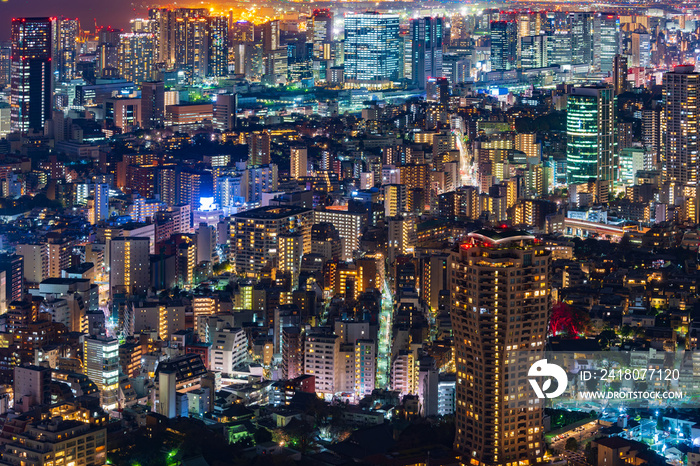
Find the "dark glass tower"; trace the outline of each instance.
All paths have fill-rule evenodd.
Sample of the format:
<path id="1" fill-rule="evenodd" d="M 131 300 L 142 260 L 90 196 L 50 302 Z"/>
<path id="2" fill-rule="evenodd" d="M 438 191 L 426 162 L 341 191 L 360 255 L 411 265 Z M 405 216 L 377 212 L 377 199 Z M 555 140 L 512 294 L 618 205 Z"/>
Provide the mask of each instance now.
<path id="1" fill-rule="evenodd" d="M 11 32 L 12 38 L 11 67 L 11 123 L 13 131 L 25 133 L 30 129 L 43 130 L 45 120 L 51 118 L 52 106 L 53 83 L 52 70 L 52 53 L 54 45 L 56 30 L 55 26 L 56 18 L 16 18 L 12 20 Z"/>

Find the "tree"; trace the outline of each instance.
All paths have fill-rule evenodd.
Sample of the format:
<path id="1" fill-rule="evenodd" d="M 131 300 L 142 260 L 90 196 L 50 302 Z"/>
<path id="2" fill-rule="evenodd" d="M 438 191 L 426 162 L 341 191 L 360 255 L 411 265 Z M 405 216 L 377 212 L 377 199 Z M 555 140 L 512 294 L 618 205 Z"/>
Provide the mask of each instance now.
<path id="1" fill-rule="evenodd" d="M 569 437 L 566 442 L 565 445 L 565 449 L 568 451 L 577 451 L 579 447 L 578 441 L 573 437 Z"/>

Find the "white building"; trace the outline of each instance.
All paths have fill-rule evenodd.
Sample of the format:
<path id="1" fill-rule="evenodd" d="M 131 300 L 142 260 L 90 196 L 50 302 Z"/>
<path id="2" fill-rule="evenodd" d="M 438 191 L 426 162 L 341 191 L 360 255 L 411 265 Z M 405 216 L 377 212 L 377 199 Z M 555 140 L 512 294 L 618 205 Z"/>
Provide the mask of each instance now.
<path id="1" fill-rule="evenodd" d="M 233 328 L 228 326 L 214 332 L 211 336 L 212 344 L 211 349 L 210 370 L 220 372 L 224 374 L 232 374 L 236 366 L 246 361 L 248 350 L 248 343 L 245 331 L 241 328 Z"/>

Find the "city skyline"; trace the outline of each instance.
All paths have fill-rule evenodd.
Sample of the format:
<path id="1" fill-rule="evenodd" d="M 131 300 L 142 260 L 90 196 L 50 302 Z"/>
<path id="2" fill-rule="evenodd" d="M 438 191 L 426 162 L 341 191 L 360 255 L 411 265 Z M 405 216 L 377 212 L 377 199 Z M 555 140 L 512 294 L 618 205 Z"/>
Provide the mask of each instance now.
<path id="1" fill-rule="evenodd" d="M 700 466 L 700 181 L 698 173 L 700 66 L 700 9 L 662 4 L 465 4 L 408 2 L 319 4 L 296 3 L 159 5 L 39 4 L 32 13 L 8 16 L 9 41 L 0 41 L 0 463 L 16 466 L 368 465 L 515 466 Z"/>

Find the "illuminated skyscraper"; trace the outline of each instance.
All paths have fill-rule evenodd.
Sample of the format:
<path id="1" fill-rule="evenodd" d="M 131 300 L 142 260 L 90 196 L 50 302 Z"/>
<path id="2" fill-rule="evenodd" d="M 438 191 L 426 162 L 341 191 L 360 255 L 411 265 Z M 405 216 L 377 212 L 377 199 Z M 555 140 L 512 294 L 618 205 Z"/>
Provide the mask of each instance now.
<path id="1" fill-rule="evenodd" d="M 571 33 L 572 65 L 590 65 L 592 62 L 593 47 L 592 46 L 593 24 L 592 14 L 585 12 L 574 12 L 569 14 L 568 20 L 569 22 L 569 29 Z"/>
<path id="2" fill-rule="evenodd" d="M 605 73 L 611 73 L 613 70 L 615 56 L 620 52 L 620 19 L 616 14 L 608 13 L 600 13 L 594 19 L 594 51 L 593 62 L 596 68 Z"/>
<path id="3" fill-rule="evenodd" d="M 208 18 L 207 45 L 209 51 L 207 77 L 223 77 L 228 76 L 228 22 L 226 17 L 222 16 L 214 16 Z"/>
<path id="4" fill-rule="evenodd" d="M 118 52 L 119 60 L 119 72 L 121 77 L 138 84 L 152 79 L 153 73 L 153 65 L 155 62 L 155 36 L 150 33 L 126 33 L 120 35 Z"/>
<path id="5" fill-rule="evenodd" d="M 307 44 L 309 43 L 313 44 L 313 48 L 312 55 L 314 59 L 330 59 L 330 46 L 332 39 L 332 15 L 329 9 L 315 9 L 307 22 L 306 37 Z"/>
<path id="6" fill-rule="evenodd" d="M 663 135 L 662 174 L 665 181 L 681 184 L 691 183 L 696 184 L 699 178 L 698 173 L 698 154 L 700 143 L 698 136 L 700 121 L 700 110 L 698 106 L 698 99 L 700 95 L 700 73 L 695 72 L 693 65 L 676 66 L 671 72 L 665 73 L 663 79 L 664 115 L 665 131 Z"/>
<path id="7" fill-rule="evenodd" d="M 592 178 L 601 181 L 609 181 L 614 183 L 617 179 L 618 163 L 614 143 L 615 100 L 612 87 L 597 86 L 573 88 L 568 98 L 567 109 L 567 179 L 569 183 L 582 183 L 587 182 Z"/>
<path id="8" fill-rule="evenodd" d="M 56 66 L 57 77 L 58 81 L 66 81 L 71 79 L 75 76 L 76 70 L 76 63 L 78 54 L 77 47 L 77 40 L 80 33 L 80 25 L 78 19 L 61 18 L 58 21 L 57 61 Z"/>
<path id="9" fill-rule="evenodd" d="M 629 63 L 631 67 L 641 67 L 645 68 L 650 66 L 651 52 L 651 34 L 635 32 L 631 34 L 631 53 Z"/>
<path id="10" fill-rule="evenodd" d="M 455 449 L 462 454 L 462 463 L 476 466 L 495 465 L 531 465 L 542 460 L 545 453 L 543 416 L 544 404 L 531 391 L 527 377 L 529 367 L 543 356 L 550 305 L 550 253 L 528 233 L 512 230 L 498 231 L 480 230 L 469 234 L 468 241 L 451 255 L 451 316 L 456 348 L 455 357 L 457 374 L 456 393 L 456 426 Z"/>
<path id="11" fill-rule="evenodd" d="M 346 85 L 352 87 L 364 87 L 379 88 L 390 87 L 399 77 L 402 50 L 400 45 L 399 32 L 399 16 L 394 14 L 382 14 L 375 12 L 350 14 L 345 17 L 345 48 L 344 69 Z"/>
<path id="12" fill-rule="evenodd" d="M 413 82 L 421 88 L 425 87 L 428 78 L 433 78 L 442 77 L 443 54 L 442 49 L 443 23 L 443 18 L 434 17 L 411 19 L 411 37 L 412 51 L 411 55 L 412 65 L 412 74 Z"/>
<path id="13" fill-rule="evenodd" d="M 12 20 L 11 30 L 12 40 L 11 65 L 11 123 L 12 131 L 24 133 L 31 129 L 38 130 L 43 130 L 45 120 L 51 119 L 53 93 L 52 58 L 56 37 L 56 18 L 17 18 Z"/>
<path id="14" fill-rule="evenodd" d="M 491 69 L 495 71 L 508 71 L 516 68 L 517 52 L 517 24 L 513 21 L 493 21 L 491 24 Z"/>

